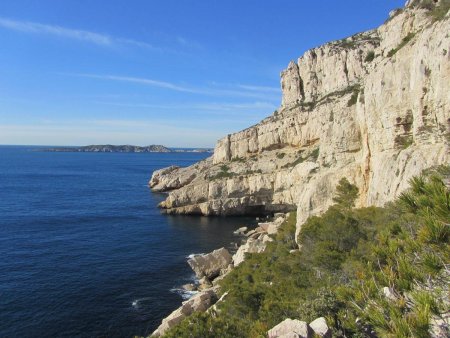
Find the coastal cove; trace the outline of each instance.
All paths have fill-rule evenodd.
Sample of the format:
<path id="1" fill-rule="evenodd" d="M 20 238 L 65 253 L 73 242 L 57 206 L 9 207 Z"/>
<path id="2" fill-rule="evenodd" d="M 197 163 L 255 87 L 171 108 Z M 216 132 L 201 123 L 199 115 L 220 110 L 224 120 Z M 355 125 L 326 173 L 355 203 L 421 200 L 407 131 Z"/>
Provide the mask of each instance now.
<path id="1" fill-rule="evenodd" d="M 149 335 L 171 311 L 180 305 L 182 298 L 178 288 L 183 284 L 191 282 L 194 276 L 186 261 L 189 254 L 207 252 L 223 246 L 229 248 L 231 243 L 240 239 L 232 233 L 236 228 L 253 223 L 255 218 L 230 218 L 162 215 L 156 206 L 165 198 L 165 194 L 150 192 L 147 183 L 153 171 L 171 165 L 187 166 L 207 157 L 204 153 L 72 153 L 36 152 L 34 147 L 1 146 L 0 151 L 0 241 L 0 270 L 7 272 L 0 275 L 0 337 L 27 336 L 90 337 L 94 336 L 125 337 Z"/>

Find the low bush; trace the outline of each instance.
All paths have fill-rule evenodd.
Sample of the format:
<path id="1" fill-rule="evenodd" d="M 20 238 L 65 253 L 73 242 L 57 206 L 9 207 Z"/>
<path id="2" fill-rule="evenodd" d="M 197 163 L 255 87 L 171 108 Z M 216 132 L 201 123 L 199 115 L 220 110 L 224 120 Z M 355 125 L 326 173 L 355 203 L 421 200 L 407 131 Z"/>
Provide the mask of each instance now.
<path id="1" fill-rule="evenodd" d="M 364 61 L 369 63 L 373 61 L 375 57 L 375 53 L 372 49 L 371 51 L 369 51 L 364 60 Z"/>
<path id="2" fill-rule="evenodd" d="M 405 37 L 403 38 L 399 45 L 395 48 L 390 50 L 387 55 L 388 57 L 392 57 L 394 55 L 402 48 L 410 42 L 414 37 L 416 33 L 410 33 Z"/>

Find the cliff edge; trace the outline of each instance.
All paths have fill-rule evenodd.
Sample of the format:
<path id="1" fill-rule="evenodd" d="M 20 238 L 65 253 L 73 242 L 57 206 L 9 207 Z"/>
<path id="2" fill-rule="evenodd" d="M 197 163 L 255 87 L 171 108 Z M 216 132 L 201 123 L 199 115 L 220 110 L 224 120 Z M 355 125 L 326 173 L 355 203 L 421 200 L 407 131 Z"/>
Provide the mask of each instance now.
<path id="1" fill-rule="evenodd" d="M 309 50 L 296 61 L 291 61 L 281 75 L 282 103 L 277 112 L 251 127 L 218 140 L 212 157 L 186 168 L 171 167 L 155 172 L 148 185 L 156 191 L 169 191 L 168 198 L 159 205 L 166 213 L 175 214 L 231 215 L 246 214 L 261 214 L 297 210 L 297 226 L 301 225 L 308 216 L 324 212 L 332 203 L 332 196 L 339 180 L 344 176 L 359 188 L 360 196 L 356 206 L 381 205 L 393 199 L 406 188 L 409 178 L 434 165 L 449 163 L 450 107 L 450 17 L 448 11 L 438 13 L 435 7 L 427 8 L 416 1 L 409 1 L 403 9 L 392 11 L 388 20 L 377 29 L 362 33 Z M 448 1 L 440 0 L 437 4 L 448 5 Z"/>

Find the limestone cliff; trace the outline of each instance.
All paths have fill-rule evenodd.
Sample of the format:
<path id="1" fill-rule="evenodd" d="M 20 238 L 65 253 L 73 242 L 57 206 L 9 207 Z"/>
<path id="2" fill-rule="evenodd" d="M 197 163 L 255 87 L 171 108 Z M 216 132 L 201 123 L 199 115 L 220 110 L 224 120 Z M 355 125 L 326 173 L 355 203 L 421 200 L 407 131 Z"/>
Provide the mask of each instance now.
<path id="1" fill-rule="evenodd" d="M 310 215 L 322 212 L 330 205 L 339 178 L 346 177 L 360 188 L 358 206 L 381 205 L 397 196 L 406 186 L 409 179 L 427 167 L 449 162 L 450 108 L 450 13 L 437 18 L 429 9 L 414 5 L 415 1 L 409 1 L 404 9 L 391 12 L 389 19 L 377 29 L 311 49 L 281 72 L 282 104 L 279 110 L 256 125 L 237 133 L 231 134 L 218 141 L 213 157 L 187 168 L 172 167 L 155 173 L 149 184 L 157 191 L 170 191 L 168 197 L 160 206 L 168 213 L 222 215 L 270 213 L 297 209 L 299 226 Z"/>

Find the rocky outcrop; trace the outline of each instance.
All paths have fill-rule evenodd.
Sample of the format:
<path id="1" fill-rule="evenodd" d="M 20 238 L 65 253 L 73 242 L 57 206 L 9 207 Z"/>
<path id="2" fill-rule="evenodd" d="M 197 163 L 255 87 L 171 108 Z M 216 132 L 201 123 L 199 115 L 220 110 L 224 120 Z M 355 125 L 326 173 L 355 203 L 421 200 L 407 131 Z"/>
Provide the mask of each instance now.
<path id="1" fill-rule="evenodd" d="M 196 255 L 188 260 L 188 263 L 195 273 L 198 278 L 206 277 L 207 279 L 211 280 L 218 276 L 222 270 L 227 269 L 232 262 L 232 257 L 228 251 L 228 250 L 224 248 L 220 248 L 208 254 Z"/>
<path id="2" fill-rule="evenodd" d="M 208 291 L 201 292 L 184 302 L 182 304 L 178 309 L 174 311 L 167 317 L 163 320 L 161 325 L 152 333 L 151 337 L 158 337 L 163 335 L 166 331 L 180 323 L 183 319 L 189 316 L 195 312 L 204 312 L 212 305 L 217 301 L 216 293 L 212 290 L 206 290 Z"/>
<path id="3" fill-rule="evenodd" d="M 211 161 L 210 159 L 206 159 L 197 163 L 190 167 L 186 168 L 181 168 L 177 166 L 172 166 L 155 171 L 152 176 L 149 182 L 149 187 L 154 191 L 168 191 L 181 188 L 187 185 L 193 181 L 196 177 L 202 174 L 202 172 L 208 168 Z"/>
<path id="4" fill-rule="evenodd" d="M 237 133 L 231 134 L 218 141 L 212 158 L 187 168 L 173 170 L 166 174 L 156 173 L 153 188 L 158 191 L 170 191 L 167 199 L 159 205 L 166 212 L 172 214 L 233 215 L 246 214 L 268 214 L 297 210 L 297 230 L 308 216 L 323 212 L 331 205 L 336 185 L 341 178 L 345 177 L 359 188 L 360 195 L 356 206 L 382 205 L 398 196 L 406 187 L 410 178 L 431 166 L 449 163 L 450 107 L 450 14 L 439 20 L 434 19 L 427 9 L 411 5 L 392 14 L 388 21 L 377 29 L 323 45 L 307 52 L 281 73 L 282 104 L 278 111 L 254 126 Z"/>
<path id="5" fill-rule="evenodd" d="M 283 337 L 288 338 L 286 337 L 293 338 L 313 338 L 313 331 L 310 326 L 306 322 L 297 320 L 290 319 L 288 318 L 274 327 L 268 331 L 268 338 L 279 338 Z"/>
<path id="6" fill-rule="evenodd" d="M 249 231 L 245 234 L 248 238 L 238 249 L 236 253 L 232 256 L 234 268 L 239 265 L 245 260 L 245 255 L 248 253 L 260 253 L 264 252 L 268 243 L 274 240 L 268 235 L 275 235 L 278 231 L 279 227 L 281 226 L 288 215 L 282 214 L 277 214 L 274 220 L 270 222 L 259 223 L 257 228 Z"/>
<path id="7" fill-rule="evenodd" d="M 260 253 L 264 251 L 266 247 L 266 243 L 272 241 L 270 237 L 264 234 L 261 235 L 261 236 L 255 239 L 250 237 L 246 242 L 246 243 L 240 246 L 237 251 L 233 256 L 233 260 L 234 266 L 237 266 L 243 262 L 245 258 L 245 253 Z"/>
<path id="8" fill-rule="evenodd" d="M 232 269 L 232 258 L 229 252 L 225 248 L 221 248 L 207 254 L 195 255 L 187 261 L 199 279 L 197 284 L 184 284 L 181 288 L 187 291 L 193 292 L 197 292 L 193 297 L 183 303 L 178 309 L 174 311 L 162 321 L 161 325 L 153 332 L 152 336 L 157 337 L 163 335 L 166 331 L 180 323 L 183 319 L 189 316 L 195 312 L 204 312 L 217 302 L 217 298 L 218 286 L 211 283 L 223 278 Z"/>

